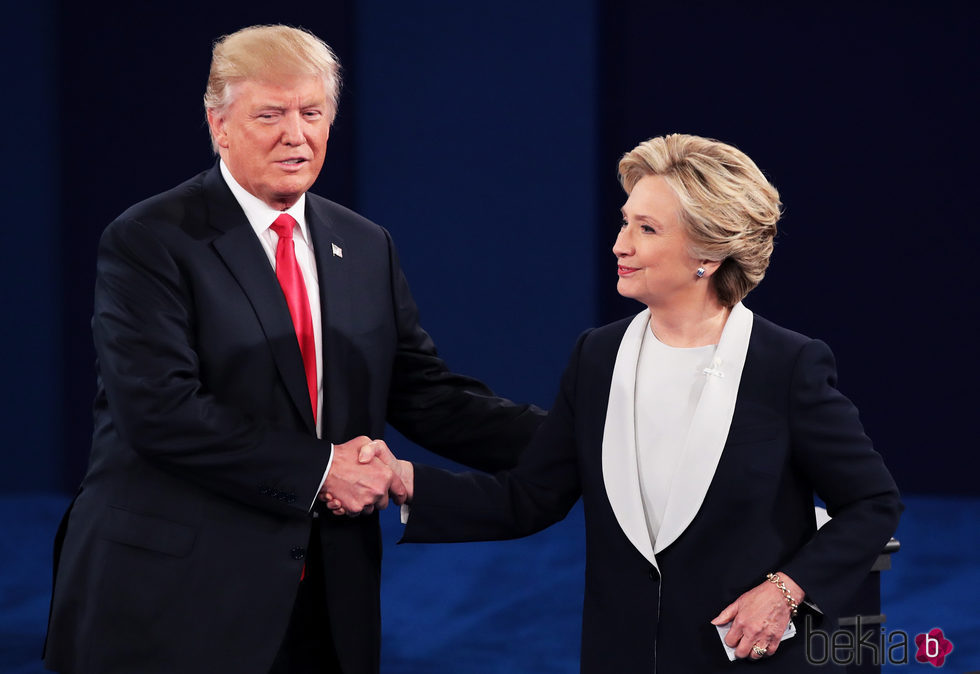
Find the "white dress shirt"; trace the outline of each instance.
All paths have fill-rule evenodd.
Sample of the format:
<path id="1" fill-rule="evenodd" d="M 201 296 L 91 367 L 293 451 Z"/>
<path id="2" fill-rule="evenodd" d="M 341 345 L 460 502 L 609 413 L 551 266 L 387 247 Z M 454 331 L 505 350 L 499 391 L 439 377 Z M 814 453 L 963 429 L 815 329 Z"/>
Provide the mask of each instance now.
<path id="1" fill-rule="evenodd" d="M 245 214 L 263 247 L 274 271 L 276 266 L 276 253 L 279 237 L 271 226 L 281 213 L 287 213 L 298 222 L 293 235 L 295 255 L 304 280 L 308 296 L 313 326 L 315 348 L 317 385 L 316 418 L 316 433 L 318 438 L 322 438 L 322 412 L 323 390 L 322 367 L 322 329 L 319 285 L 312 239 L 305 217 L 305 193 L 286 211 L 278 211 L 250 193 L 237 182 L 223 161 L 219 161 L 221 174 Z M 331 445 L 331 453 L 321 486 L 329 471 L 333 456 L 333 445 Z"/>

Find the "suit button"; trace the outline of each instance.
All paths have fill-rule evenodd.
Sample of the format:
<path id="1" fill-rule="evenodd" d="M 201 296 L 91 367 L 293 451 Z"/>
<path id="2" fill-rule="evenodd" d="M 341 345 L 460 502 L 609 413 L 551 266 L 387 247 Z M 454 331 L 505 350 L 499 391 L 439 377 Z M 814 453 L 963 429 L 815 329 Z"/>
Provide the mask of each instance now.
<path id="1" fill-rule="evenodd" d="M 649 572 L 649 577 L 652 581 L 656 579 L 656 572 L 652 567 Z"/>
<path id="2" fill-rule="evenodd" d="M 291 557 L 295 560 L 301 560 L 305 558 L 305 554 L 306 550 L 302 547 L 295 547 L 291 549 Z"/>

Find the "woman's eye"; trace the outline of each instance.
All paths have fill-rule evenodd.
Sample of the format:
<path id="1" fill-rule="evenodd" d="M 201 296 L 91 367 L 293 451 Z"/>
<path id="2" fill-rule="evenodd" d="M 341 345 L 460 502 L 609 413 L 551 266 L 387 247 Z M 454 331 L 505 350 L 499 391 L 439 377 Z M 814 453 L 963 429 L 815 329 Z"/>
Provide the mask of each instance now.
<path id="1" fill-rule="evenodd" d="M 655 233 L 655 229 L 652 227 L 648 225 L 643 225 L 641 226 L 641 230 L 645 233 Z"/>
<path id="2" fill-rule="evenodd" d="M 620 230 L 625 229 L 628 225 L 627 219 L 623 218 L 625 219 L 621 219 L 620 226 Z"/>

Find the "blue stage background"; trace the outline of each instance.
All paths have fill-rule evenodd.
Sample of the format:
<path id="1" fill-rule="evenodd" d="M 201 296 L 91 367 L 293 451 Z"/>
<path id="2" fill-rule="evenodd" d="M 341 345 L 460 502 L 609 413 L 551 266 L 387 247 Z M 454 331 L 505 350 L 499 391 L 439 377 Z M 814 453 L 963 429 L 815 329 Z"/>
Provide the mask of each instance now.
<path id="1" fill-rule="evenodd" d="M 746 305 L 780 323 L 828 341 L 839 358 L 841 388 L 857 402 L 868 430 L 913 504 L 905 518 L 930 535 L 930 553 L 910 548 L 924 538 L 904 540 L 894 576 L 908 583 L 887 593 L 885 605 L 934 586 L 930 578 L 946 565 L 961 569 L 962 541 L 978 538 L 955 510 L 980 495 L 971 460 L 977 446 L 971 421 L 980 400 L 972 381 L 978 286 L 973 260 L 980 243 L 972 192 L 977 178 L 978 8 L 954 3 L 823 3 L 819 6 L 777 6 L 764 2 L 627 3 L 591 1 L 466 3 L 351 0 L 273 7 L 250 0 L 229 6 L 179 0 L 163 4 L 43 0 L 6 7 L 0 33 L 8 117 L 0 178 L 10 208 L 0 263 L 3 275 L 4 461 L 0 489 L 21 508 L 58 509 L 58 497 L 38 503 L 35 494 L 70 494 L 84 470 L 88 451 L 94 356 L 88 327 L 96 241 L 103 227 L 124 208 L 212 164 L 201 103 L 212 39 L 248 24 L 277 21 L 306 26 L 333 44 L 345 66 L 346 84 L 318 192 L 354 208 L 392 230 L 427 327 L 453 368 L 483 378 L 504 395 L 549 406 L 568 352 L 579 331 L 638 309 L 615 298 L 612 246 L 622 194 L 614 178 L 617 156 L 647 137 L 677 131 L 714 136 L 746 149 L 780 188 L 787 210 L 770 273 Z M 506 613 L 482 614 L 462 579 L 447 586 L 445 615 L 461 627 L 523 639 L 505 629 Z M 428 619 L 386 617 L 387 654 L 406 671 L 425 671 L 426 656 L 398 650 Z M 557 598 L 541 593 L 535 621 L 578 624 L 578 606 L 563 589 Z M 569 525 L 540 537 L 539 564 L 551 566 L 551 555 L 575 555 L 577 528 Z M 16 641 L 23 608 L 8 583 L 0 597 L 3 633 Z M 388 550 L 386 575 L 405 554 L 455 563 L 455 546 L 414 553 Z M 523 544 L 487 544 L 519 565 L 500 572 L 522 576 Z M 13 542 L 17 521 L 53 527 L 51 517 L 0 519 L 4 541 Z M 461 646 L 457 656 L 490 661 L 494 645 Z M 405 457 L 433 459 L 393 435 L 393 444 Z M 53 528 L 21 549 L 47 570 L 36 546 Z M 547 574 L 537 576 L 527 588 L 548 587 Z"/>

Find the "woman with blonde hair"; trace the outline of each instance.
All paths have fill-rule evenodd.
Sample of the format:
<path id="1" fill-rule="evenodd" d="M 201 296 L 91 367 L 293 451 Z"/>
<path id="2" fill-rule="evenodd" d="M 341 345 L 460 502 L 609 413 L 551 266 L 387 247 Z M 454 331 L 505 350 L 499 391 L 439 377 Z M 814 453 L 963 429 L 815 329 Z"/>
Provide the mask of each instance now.
<path id="1" fill-rule="evenodd" d="M 801 672 L 813 658 L 804 629 L 834 630 L 838 612 L 853 593 L 896 528 L 901 507 L 895 483 L 864 432 L 854 405 L 836 389 L 835 358 L 824 343 L 790 331 L 753 314 L 741 301 L 761 281 L 769 262 L 781 206 L 778 193 L 748 156 L 730 145 L 701 137 L 675 134 L 644 141 L 620 160 L 619 176 L 627 195 L 615 247 L 619 292 L 646 305 L 636 316 L 583 333 L 574 349 L 552 411 L 516 469 L 495 475 L 455 474 L 405 462 L 395 463 L 411 492 L 411 509 L 403 541 L 426 542 L 502 539 L 529 535 L 563 518 L 579 497 L 584 498 L 587 556 L 581 663 L 582 672 L 727 673 L 736 659 L 771 672 Z M 821 497 L 833 519 L 817 530 L 813 494 Z"/>

